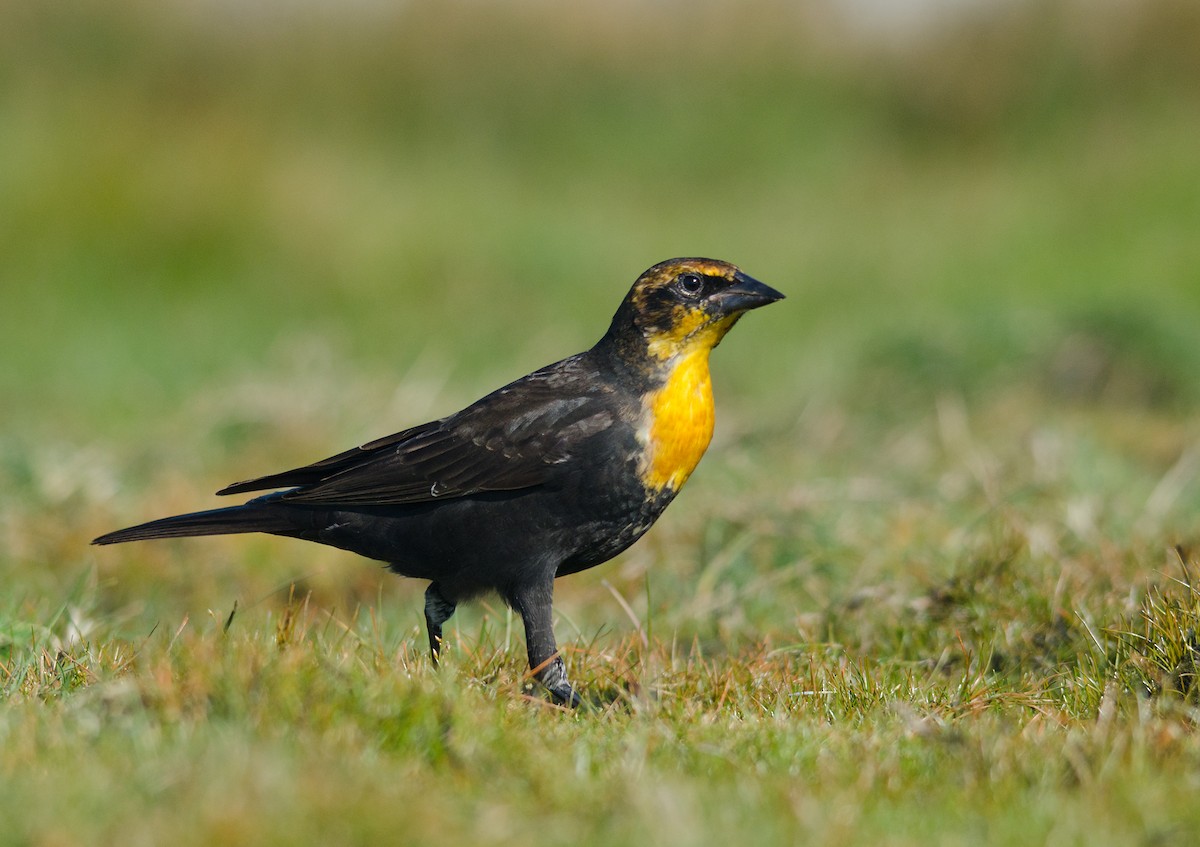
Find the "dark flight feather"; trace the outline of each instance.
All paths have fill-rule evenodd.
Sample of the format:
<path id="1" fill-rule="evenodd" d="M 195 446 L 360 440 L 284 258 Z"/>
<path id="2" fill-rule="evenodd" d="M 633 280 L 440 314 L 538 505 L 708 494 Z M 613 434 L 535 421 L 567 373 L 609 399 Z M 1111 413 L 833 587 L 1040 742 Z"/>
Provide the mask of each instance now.
<path id="1" fill-rule="evenodd" d="M 281 498 L 290 502 L 331 505 L 398 505 L 461 497 L 482 492 L 519 490 L 545 484 L 584 441 L 610 427 L 614 421 L 609 392 L 597 391 L 594 380 L 580 380 L 586 375 L 577 356 L 553 364 L 498 390 L 452 416 L 393 434 L 306 466 L 237 483 L 218 491 L 222 495 L 288 488 Z"/>

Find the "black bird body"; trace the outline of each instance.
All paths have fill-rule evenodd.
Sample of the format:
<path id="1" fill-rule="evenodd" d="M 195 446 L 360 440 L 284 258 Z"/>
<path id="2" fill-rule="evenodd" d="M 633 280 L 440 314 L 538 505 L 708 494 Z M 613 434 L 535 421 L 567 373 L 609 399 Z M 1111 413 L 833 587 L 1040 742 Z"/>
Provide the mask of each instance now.
<path id="1" fill-rule="evenodd" d="M 254 487 L 300 486 L 251 501 L 246 508 L 282 510 L 294 524 L 280 534 L 320 542 L 385 562 L 399 575 L 437 581 L 441 595 L 455 603 L 494 589 L 502 594 L 531 578 L 553 578 L 594 566 L 624 550 L 646 531 L 675 494 L 647 499 L 637 476 L 638 436 L 631 423 L 640 404 L 637 395 L 600 364 L 591 350 L 542 369 L 486 397 L 461 412 L 393 441 L 393 437 L 332 459 L 323 483 L 300 483 L 287 474 L 233 486 L 234 493 Z M 502 440 L 489 446 L 492 420 L 509 420 Z M 381 489 L 363 490 L 366 477 L 380 480 Z M 478 474 L 491 463 L 502 466 L 484 480 Z M 350 508 L 346 497 L 360 497 L 366 502 Z M 418 473 L 417 479 L 402 481 L 398 472 Z M 434 458 L 408 458 L 423 449 Z M 543 391 L 546 398 L 535 405 L 530 400 Z M 403 498 L 403 502 L 379 502 L 387 498 Z"/>
<path id="2" fill-rule="evenodd" d="M 605 562 L 640 539 L 669 504 L 705 450 L 712 431 L 712 403 L 707 366 L 708 352 L 745 311 L 783 297 L 722 261 L 680 258 L 656 265 L 640 277 L 618 311 L 608 332 L 593 348 L 533 372 L 452 415 L 386 437 L 310 465 L 230 485 L 220 495 L 275 490 L 239 506 L 167 518 L 101 536 L 94 543 L 260 531 L 322 543 L 387 563 L 398 574 L 432 581 L 426 594 L 426 618 L 434 658 L 441 649 L 441 627 L 458 602 L 495 590 L 525 622 L 530 666 L 559 702 L 578 703 L 557 652 L 551 627 L 553 579 Z"/>

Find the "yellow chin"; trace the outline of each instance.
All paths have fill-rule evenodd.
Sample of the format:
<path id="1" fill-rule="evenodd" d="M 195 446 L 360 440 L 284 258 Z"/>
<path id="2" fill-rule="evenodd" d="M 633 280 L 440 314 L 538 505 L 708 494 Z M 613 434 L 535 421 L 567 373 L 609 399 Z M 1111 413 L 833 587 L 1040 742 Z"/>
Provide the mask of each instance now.
<path id="1" fill-rule="evenodd" d="M 681 355 L 689 355 L 696 350 L 702 350 L 706 353 L 718 344 L 741 315 L 735 314 L 716 319 L 701 309 L 681 307 L 676 308 L 669 330 L 657 334 L 649 339 L 648 348 L 652 356 L 660 361 L 666 361 Z"/>

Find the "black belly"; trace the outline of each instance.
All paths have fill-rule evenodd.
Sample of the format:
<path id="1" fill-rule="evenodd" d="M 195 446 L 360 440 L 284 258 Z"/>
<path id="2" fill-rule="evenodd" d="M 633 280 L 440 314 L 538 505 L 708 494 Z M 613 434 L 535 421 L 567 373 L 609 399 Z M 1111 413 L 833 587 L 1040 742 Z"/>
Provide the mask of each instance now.
<path id="1" fill-rule="evenodd" d="M 298 510 L 303 529 L 288 534 L 333 546 L 387 563 L 397 574 L 436 581 L 446 599 L 459 600 L 492 590 L 505 594 L 510 587 L 536 579 L 573 573 L 603 563 L 628 547 L 645 533 L 669 503 L 670 496 L 647 497 L 633 467 L 614 468 L 604 475 L 600 485 L 584 485 L 582 478 L 565 477 L 550 485 L 510 492 L 488 492 L 450 500 L 406 505 L 333 509 L 278 502 L 279 507 Z"/>

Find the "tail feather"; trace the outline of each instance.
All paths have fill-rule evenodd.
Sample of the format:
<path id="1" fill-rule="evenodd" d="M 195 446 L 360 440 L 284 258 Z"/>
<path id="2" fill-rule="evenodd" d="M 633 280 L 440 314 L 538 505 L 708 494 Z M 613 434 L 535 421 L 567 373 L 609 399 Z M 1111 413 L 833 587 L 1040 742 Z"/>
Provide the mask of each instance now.
<path id="1" fill-rule="evenodd" d="M 108 533 L 93 539 L 92 544 L 103 545 L 151 539 L 260 532 L 269 533 L 284 533 L 295 528 L 294 522 L 281 510 L 267 508 L 254 504 L 236 506 L 169 517 Z"/>

